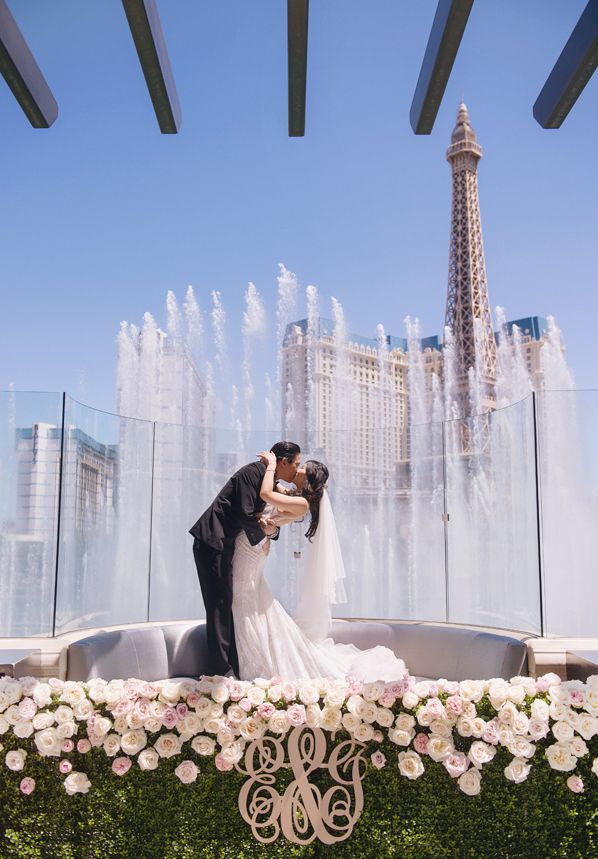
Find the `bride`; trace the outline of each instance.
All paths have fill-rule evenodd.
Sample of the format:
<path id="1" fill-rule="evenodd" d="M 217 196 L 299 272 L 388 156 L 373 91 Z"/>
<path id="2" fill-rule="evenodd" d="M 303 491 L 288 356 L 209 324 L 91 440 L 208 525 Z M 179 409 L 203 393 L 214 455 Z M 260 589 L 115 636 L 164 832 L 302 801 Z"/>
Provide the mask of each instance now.
<path id="1" fill-rule="evenodd" d="M 321 462 L 309 461 L 297 473 L 295 480 L 299 495 L 277 491 L 274 486 L 275 456 L 269 451 L 259 455 L 267 467 L 259 494 L 268 506 L 264 515 L 278 527 L 303 518 L 309 513 L 310 521 L 306 536 L 309 540 L 305 578 L 295 620 L 288 615 L 281 604 L 273 596 L 263 574 L 271 543 L 267 537 L 256 546 L 251 546 L 243 530 L 236 539 L 233 563 L 233 618 L 241 679 L 269 678 L 277 675 L 289 680 L 323 677 L 343 678 L 350 677 L 368 682 L 401 680 L 407 673 L 406 665 L 389 649 L 380 645 L 363 651 L 351 644 L 336 643 L 327 636 L 331 622 L 330 603 L 346 601 L 343 581 L 345 573 L 332 510 L 326 489 L 328 470 Z"/>

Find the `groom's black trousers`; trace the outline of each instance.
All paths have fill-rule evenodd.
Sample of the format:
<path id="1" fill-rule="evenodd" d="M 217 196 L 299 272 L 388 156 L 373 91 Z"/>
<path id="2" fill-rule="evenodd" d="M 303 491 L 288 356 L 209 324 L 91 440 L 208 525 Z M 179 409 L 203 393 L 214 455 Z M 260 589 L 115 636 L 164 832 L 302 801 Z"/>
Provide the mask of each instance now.
<path id="1" fill-rule="evenodd" d="M 217 551 L 195 537 L 193 547 L 193 552 L 206 612 L 206 627 L 208 651 L 208 674 L 239 677 L 239 665 L 234 632 L 232 608 L 233 587 L 232 564 L 235 543 L 224 543 L 223 551 Z"/>

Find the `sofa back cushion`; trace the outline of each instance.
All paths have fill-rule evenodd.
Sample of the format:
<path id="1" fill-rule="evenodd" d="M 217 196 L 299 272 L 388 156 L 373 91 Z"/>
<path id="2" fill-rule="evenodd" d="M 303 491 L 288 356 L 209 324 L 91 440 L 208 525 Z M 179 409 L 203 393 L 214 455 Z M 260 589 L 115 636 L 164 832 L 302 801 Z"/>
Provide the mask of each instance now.
<path id="1" fill-rule="evenodd" d="M 169 677 L 187 677 L 196 678 L 207 672 L 208 660 L 206 629 L 205 621 L 193 625 L 179 624 L 174 624 L 162 627 L 167 654 Z"/>
<path id="2" fill-rule="evenodd" d="M 167 652 L 163 630 L 159 627 L 136 628 L 100 632 L 71 643 L 68 649 L 67 668 L 67 679 L 81 681 L 99 677 L 107 680 L 136 678 L 148 681 L 170 677 Z"/>

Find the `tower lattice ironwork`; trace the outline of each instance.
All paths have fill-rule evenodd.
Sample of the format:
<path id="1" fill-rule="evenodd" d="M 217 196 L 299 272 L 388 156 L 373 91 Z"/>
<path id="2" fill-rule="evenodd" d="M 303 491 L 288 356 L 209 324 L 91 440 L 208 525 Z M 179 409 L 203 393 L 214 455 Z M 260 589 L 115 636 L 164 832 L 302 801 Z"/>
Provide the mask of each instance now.
<path id="1" fill-rule="evenodd" d="M 452 168 L 452 205 L 448 287 L 445 324 L 452 329 L 456 354 L 458 387 L 463 400 L 465 415 L 469 412 L 469 372 L 474 369 L 484 409 L 495 409 L 496 347 L 489 303 L 478 193 L 477 167 L 482 151 L 470 122 L 466 105 L 461 103 L 458 110 L 457 121 L 446 156 Z"/>

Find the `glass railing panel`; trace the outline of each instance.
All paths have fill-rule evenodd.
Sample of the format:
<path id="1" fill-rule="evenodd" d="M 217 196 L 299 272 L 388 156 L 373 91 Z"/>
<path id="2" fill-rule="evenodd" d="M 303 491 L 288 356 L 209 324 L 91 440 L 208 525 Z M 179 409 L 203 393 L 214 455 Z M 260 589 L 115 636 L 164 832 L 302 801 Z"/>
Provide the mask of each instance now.
<path id="1" fill-rule="evenodd" d="M 538 417 L 540 449 L 544 580 L 546 632 L 551 635 L 577 637 L 594 637 L 598 635 L 597 609 L 598 596 L 598 391 L 584 391 L 547 391 L 538 396 Z"/>
<path id="2" fill-rule="evenodd" d="M 66 405 L 56 624 L 57 633 L 74 629 L 143 621 L 147 620 L 151 513 L 153 423 L 124 418 L 89 408 L 67 398 Z"/>
<path id="3" fill-rule="evenodd" d="M 57 393 L 13 392 L 0 392 L 0 637 L 51 635 L 56 561 L 56 538 L 62 411 L 62 395 Z"/>
<path id="4" fill-rule="evenodd" d="M 541 629 L 533 402 L 531 394 L 525 401 L 489 414 L 463 420 L 450 421 L 445 424 L 447 492 L 447 545 L 449 594 L 447 619 L 451 622 L 503 628 L 539 633 Z"/>

